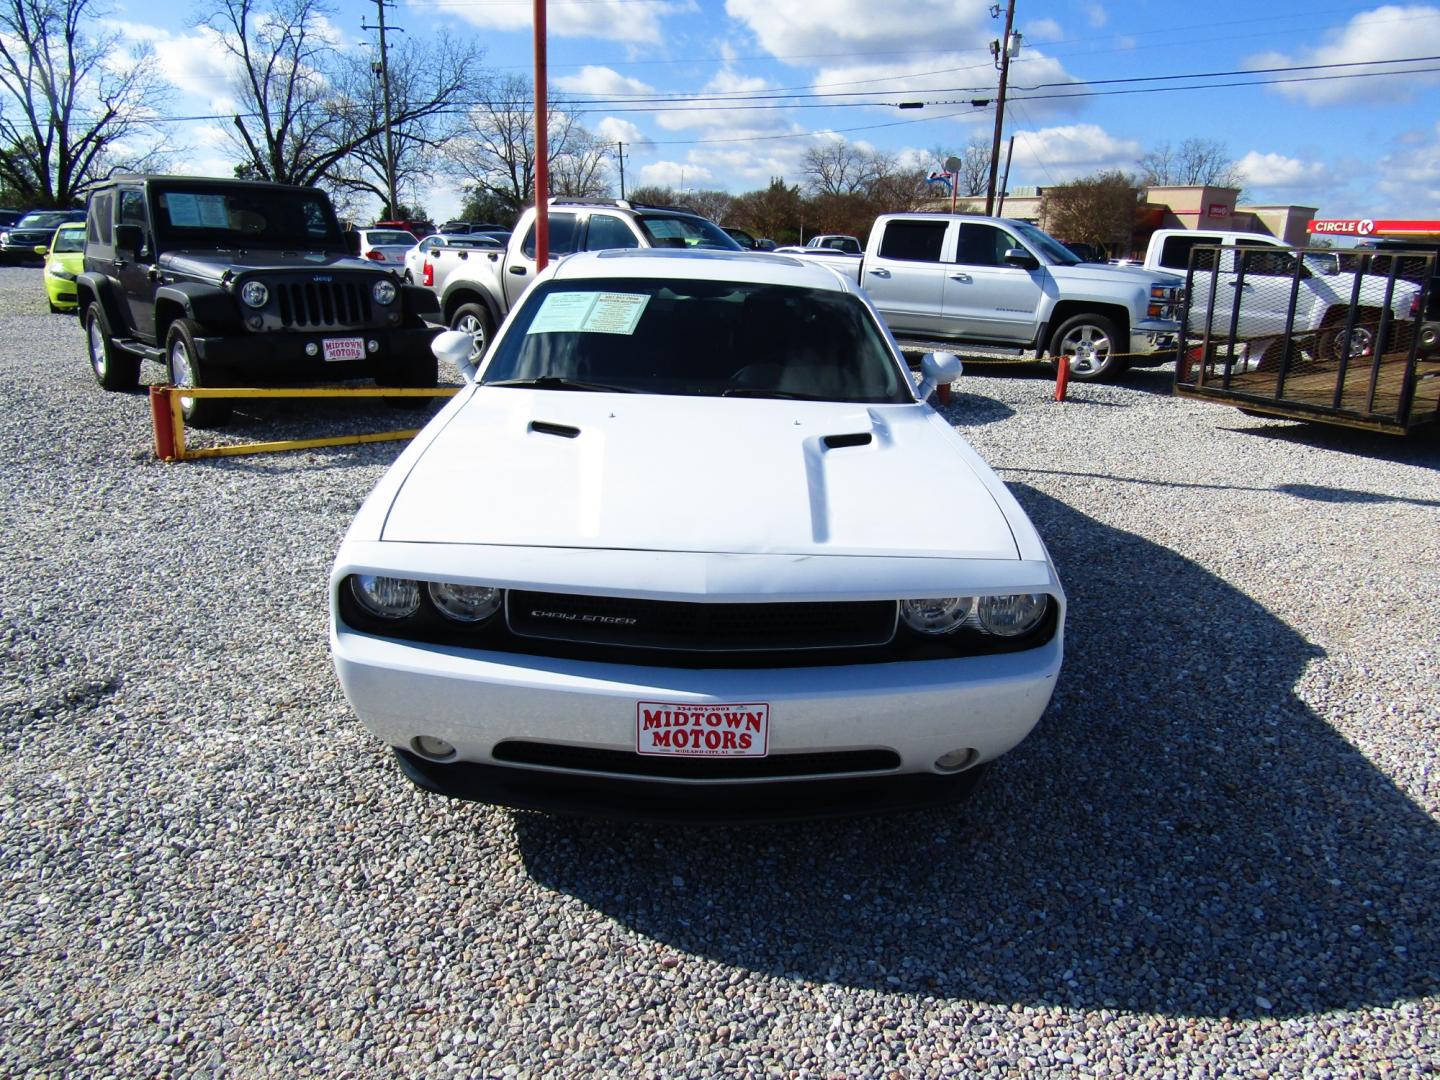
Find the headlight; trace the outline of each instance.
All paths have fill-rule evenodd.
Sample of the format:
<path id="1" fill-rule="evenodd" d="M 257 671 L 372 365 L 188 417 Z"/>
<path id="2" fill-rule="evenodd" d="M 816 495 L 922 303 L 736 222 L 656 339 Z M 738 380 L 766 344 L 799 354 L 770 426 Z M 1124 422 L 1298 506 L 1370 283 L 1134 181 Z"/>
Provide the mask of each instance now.
<path id="1" fill-rule="evenodd" d="M 458 622 L 475 623 L 490 618 L 500 609 L 504 591 L 491 587 L 459 584 L 444 582 L 433 582 L 428 585 L 428 594 L 436 609 L 443 615 Z"/>
<path id="2" fill-rule="evenodd" d="M 395 285 L 390 280 L 382 280 L 377 282 L 372 289 L 372 295 L 376 303 L 383 305 L 388 305 L 394 302 L 397 294 Z"/>
<path id="3" fill-rule="evenodd" d="M 386 619 L 403 619 L 415 614 L 419 610 L 421 599 L 419 583 L 413 580 L 382 576 L 358 574 L 350 578 L 352 593 L 363 608 L 375 616 Z"/>
<path id="4" fill-rule="evenodd" d="M 1012 595 L 982 597 L 979 602 L 977 612 L 980 625 L 988 632 L 1001 637 L 1014 637 L 1022 635 L 1035 628 L 1044 616 L 1048 606 L 1048 596 L 1044 594 L 1016 594 Z"/>
<path id="5" fill-rule="evenodd" d="M 253 308 L 262 308 L 268 300 L 268 289 L 265 284 L 259 281 L 247 281 L 241 289 L 241 299 L 247 305 Z"/>
<path id="6" fill-rule="evenodd" d="M 937 636 L 950 633 L 962 626 L 970 614 L 975 601 L 973 597 L 952 597 L 948 598 L 907 600 L 900 603 L 900 617 L 907 627 L 920 634 Z"/>

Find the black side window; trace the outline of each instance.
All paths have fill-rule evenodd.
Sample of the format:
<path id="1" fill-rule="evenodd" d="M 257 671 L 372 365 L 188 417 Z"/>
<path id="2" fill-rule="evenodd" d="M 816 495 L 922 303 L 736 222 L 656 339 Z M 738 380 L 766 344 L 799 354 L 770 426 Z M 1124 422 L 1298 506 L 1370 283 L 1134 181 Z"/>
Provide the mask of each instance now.
<path id="1" fill-rule="evenodd" d="M 91 202 L 87 234 L 89 241 L 109 247 L 112 243 L 112 217 L 113 195 L 106 193 L 95 197 Z"/>
<path id="2" fill-rule="evenodd" d="M 569 254 L 575 252 L 576 234 L 576 216 L 572 214 L 550 214 L 548 224 L 549 228 L 548 243 L 550 256 Z M 535 258 L 535 232 L 533 222 L 526 235 L 523 247 L 524 254 L 531 258 Z"/>
<path id="3" fill-rule="evenodd" d="M 143 227 L 147 225 L 143 192 L 132 189 L 125 189 L 120 192 L 118 223 L 123 224 L 133 224 Z"/>
<path id="4" fill-rule="evenodd" d="M 1011 248 L 1022 248 L 1021 244 L 1004 230 L 986 224 L 962 223 L 960 231 L 956 262 L 969 265 L 998 267 L 1004 265 L 1003 254 Z"/>
<path id="5" fill-rule="evenodd" d="M 891 220 L 886 226 L 879 253 L 880 257 L 899 260 L 926 262 L 940 262 L 948 223 L 944 221 Z"/>
<path id="6" fill-rule="evenodd" d="M 589 251 L 612 249 L 637 248 L 641 245 L 638 239 L 621 219 L 610 215 L 591 214 L 585 248 Z"/>
<path id="7" fill-rule="evenodd" d="M 1190 254 L 1193 248 L 1200 242 L 1200 238 L 1184 236 L 1170 236 L 1163 241 L 1159 260 L 1161 265 L 1170 268 L 1184 270 L 1188 269 Z M 1197 263 L 1197 269 L 1201 267 Z"/>

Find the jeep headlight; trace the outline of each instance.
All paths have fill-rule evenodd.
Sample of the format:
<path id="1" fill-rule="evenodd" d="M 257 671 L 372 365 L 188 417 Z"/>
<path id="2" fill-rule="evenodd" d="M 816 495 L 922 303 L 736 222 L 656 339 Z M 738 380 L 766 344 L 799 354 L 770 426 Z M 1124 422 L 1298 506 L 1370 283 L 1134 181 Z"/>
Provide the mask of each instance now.
<path id="1" fill-rule="evenodd" d="M 394 302 L 397 292 L 395 285 L 389 279 L 376 282 L 372 289 L 372 295 L 375 302 L 381 305 L 388 305 Z"/>
<path id="2" fill-rule="evenodd" d="M 243 303 L 253 308 L 261 308 L 267 303 L 269 294 L 267 286 L 263 282 L 257 281 L 247 281 L 241 289 L 240 294 Z"/>

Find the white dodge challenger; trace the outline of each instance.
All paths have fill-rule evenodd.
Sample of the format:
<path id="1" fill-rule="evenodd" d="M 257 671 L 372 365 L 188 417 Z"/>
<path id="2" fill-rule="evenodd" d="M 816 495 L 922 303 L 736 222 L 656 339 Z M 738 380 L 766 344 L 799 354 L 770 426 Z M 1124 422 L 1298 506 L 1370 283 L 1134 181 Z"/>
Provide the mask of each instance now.
<path id="1" fill-rule="evenodd" d="M 461 364 L 467 384 L 404 451 L 358 511 L 331 574 L 331 652 L 353 710 L 418 785 L 435 792 L 507 806 L 620 816 L 742 820 L 852 813 L 954 800 L 970 791 L 979 767 L 1016 745 L 1035 725 L 1051 696 L 1062 660 L 1065 595 L 1039 535 L 1003 484 L 925 399 L 961 367 L 948 353 L 926 356 L 918 391 L 892 338 L 862 291 L 823 265 L 772 254 L 667 251 L 579 253 L 541 272 L 476 368 L 465 367 L 469 338 L 441 334 L 435 349 Z"/>

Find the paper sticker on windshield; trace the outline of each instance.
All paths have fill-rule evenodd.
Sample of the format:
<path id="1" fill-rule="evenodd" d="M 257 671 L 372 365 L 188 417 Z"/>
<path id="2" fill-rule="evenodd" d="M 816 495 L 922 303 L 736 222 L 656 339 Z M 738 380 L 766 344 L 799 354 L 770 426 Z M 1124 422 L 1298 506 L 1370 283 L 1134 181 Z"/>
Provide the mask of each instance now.
<path id="1" fill-rule="evenodd" d="M 650 299 L 649 295 L 606 292 L 558 292 L 547 295 L 526 333 L 587 332 L 632 335 Z"/>

